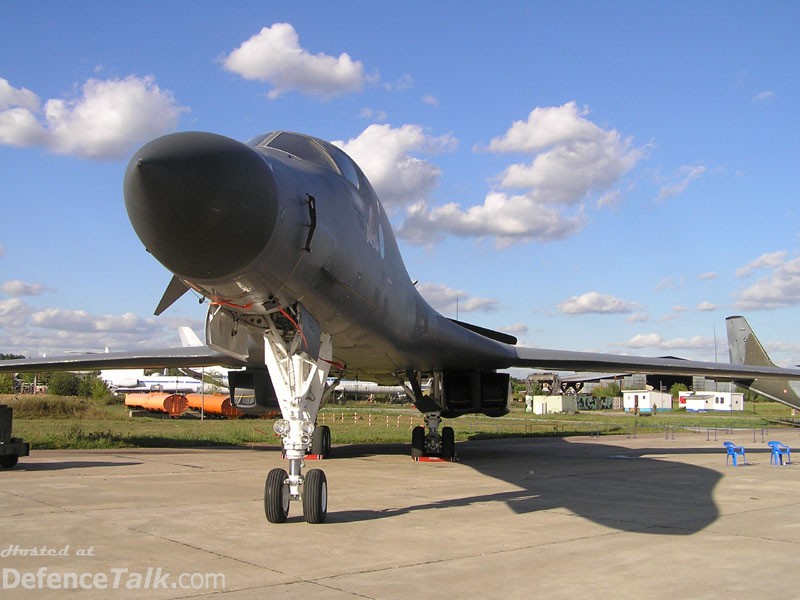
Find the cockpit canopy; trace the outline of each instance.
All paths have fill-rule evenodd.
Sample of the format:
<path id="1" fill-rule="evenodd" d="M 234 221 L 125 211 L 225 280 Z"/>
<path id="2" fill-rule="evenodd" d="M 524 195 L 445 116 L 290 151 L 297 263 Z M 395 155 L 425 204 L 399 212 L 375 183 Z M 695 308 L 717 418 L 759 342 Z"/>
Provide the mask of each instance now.
<path id="1" fill-rule="evenodd" d="M 343 176 L 357 188 L 361 187 L 358 168 L 349 156 L 336 146 L 318 139 L 300 134 L 290 132 L 276 131 L 252 139 L 247 142 L 249 146 L 277 149 L 303 160 L 333 171 Z"/>

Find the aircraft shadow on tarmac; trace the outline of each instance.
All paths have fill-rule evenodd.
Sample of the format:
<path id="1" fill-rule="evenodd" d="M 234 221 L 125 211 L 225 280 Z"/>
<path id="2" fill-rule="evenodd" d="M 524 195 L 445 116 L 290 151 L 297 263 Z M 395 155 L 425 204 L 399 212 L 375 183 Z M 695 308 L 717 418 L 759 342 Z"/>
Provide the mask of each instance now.
<path id="1" fill-rule="evenodd" d="M 71 460 L 52 462 L 27 462 L 24 457 L 13 470 L 13 472 L 31 472 L 56 471 L 70 469 L 80 469 L 102 467 L 115 467 L 134 466 L 142 464 L 141 462 L 117 462 Z"/>
<path id="2" fill-rule="evenodd" d="M 668 448 L 638 449 L 555 438 L 535 439 L 473 441 L 456 444 L 460 460 L 453 468 L 470 467 L 484 474 L 512 484 L 520 489 L 492 494 L 447 499 L 383 510 L 328 512 L 328 522 L 347 522 L 387 518 L 419 511 L 472 505 L 480 503 L 503 501 L 518 514 L 551 511 L 577 515 L 613 529 L 651 534 L 688 535 L 701 531 L 720 516 L 712 494 L 721 476 L 717 471 L 677 460 L 659 459 L 680 454 L 705 454 L 711 449 L 699 448 L 678 452 Z M 408 446 L 378 448 L 361 446 L 336 448 L 336 456 L 364 456 L 368 454 L 396 454 L 408 452 Z M 723 460 L 725 455 L 721 448 L 712 450 Z"/>

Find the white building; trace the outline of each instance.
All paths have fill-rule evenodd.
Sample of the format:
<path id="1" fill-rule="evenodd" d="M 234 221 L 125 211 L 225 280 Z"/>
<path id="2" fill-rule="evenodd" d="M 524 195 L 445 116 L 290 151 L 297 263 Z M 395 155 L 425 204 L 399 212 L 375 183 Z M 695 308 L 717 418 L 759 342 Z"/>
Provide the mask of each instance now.
<path id="1" fill-rule="evenodd" d="M 656 412 L 672 410 L 672 397 L 669 393 L 652 390 L 623 390 L 623 409 L 627 412 L 633 412 L 652 413 L 655 406 Z"/>
<path id="2" fill-rule="evenodd" d="M 707 391 L 701 392 L 687 392 L 680 392 L 679 399 L 679 408 L 685 408 L 688 412 L 709 411 L 744 411 L 744 394 L 736 392 Z"/>
<path id="3" fill-rule="evenodd" d="M 539 415 L 556 413 L 577 412 L 578 409 L 576 396 L 566 395 L 536 395 L 534 396 L 526 396 L 526 411 Z"/>

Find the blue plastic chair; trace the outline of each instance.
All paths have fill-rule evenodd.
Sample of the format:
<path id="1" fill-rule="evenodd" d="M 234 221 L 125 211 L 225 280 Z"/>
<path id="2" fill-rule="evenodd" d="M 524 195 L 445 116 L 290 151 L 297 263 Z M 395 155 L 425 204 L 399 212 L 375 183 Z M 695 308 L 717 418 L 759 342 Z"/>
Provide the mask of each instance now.
<path id="1" fill-rule="evenodd" d="M 768 444 L 771 448 L 770 464 L 778 464 L 782 465 L 791 463 L 790 452 L 790 448 L 778 441 L 769 441 Z M 786 455 L 786 462 L 782 459 Z"/>
<path id="2" fill-rule="evenodd" d="M 746 464 L 745 450 L 742 446 L 737 446 L 731 442 L 725 440 L 724 444 L 727 453 L 726 458 L 726 466 L 731 456 L 733 460 L 733 466 L 737 466 L 738 464 L 737 458 L 740 456 L 742 459 L 742 465 Z"/>

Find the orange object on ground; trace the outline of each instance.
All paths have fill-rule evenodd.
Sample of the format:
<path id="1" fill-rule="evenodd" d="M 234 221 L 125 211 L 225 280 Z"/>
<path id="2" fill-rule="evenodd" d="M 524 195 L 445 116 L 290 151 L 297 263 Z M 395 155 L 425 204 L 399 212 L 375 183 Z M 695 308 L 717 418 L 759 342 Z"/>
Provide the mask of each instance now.
<path id="1" fill-rule="evenodd" d="M 207 394 L 204 396 L 201 394 L 186 394 L 189 407 L 199 411 L 202 406 L 205 413 L 213 415 L 220 415 L 229 418 L 238 418 L 244 415 L 244 413 L 232 405 L 229 396 L 225 394 Z"/>
<path id="2" fill-rule="evenodd" d="M 187 410 L 189 405 L 186 396 L 179 394 L 157 393 L 150 393 L 146 394 L 127 394 L 125 400 L 125 406 L 140 408 L 147 410 L 167 413 L 171 416 L 179 416 Z"/>

